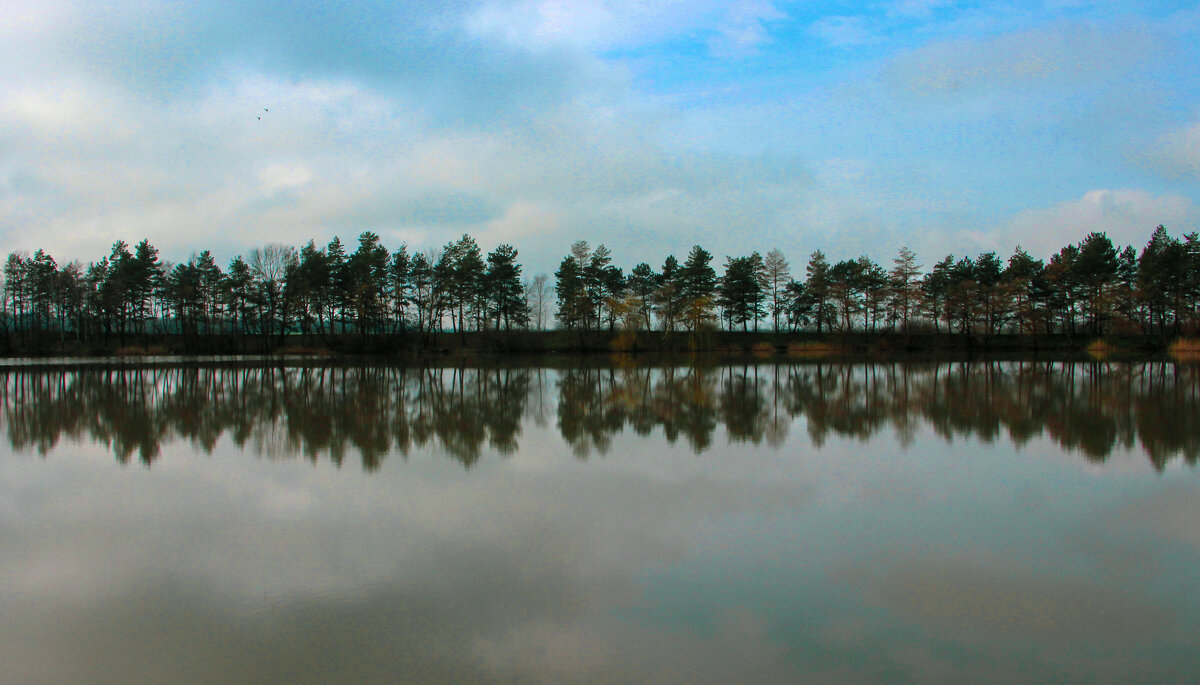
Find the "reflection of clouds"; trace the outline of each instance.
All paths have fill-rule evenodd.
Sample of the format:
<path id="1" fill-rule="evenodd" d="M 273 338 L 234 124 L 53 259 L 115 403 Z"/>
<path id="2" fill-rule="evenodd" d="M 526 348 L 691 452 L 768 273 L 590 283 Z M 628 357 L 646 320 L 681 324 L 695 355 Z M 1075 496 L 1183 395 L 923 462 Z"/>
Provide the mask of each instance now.
<path id="1" fill-rule="evenodd" d="M 372 473 L 320 464 L 249 459 L 223 439 L 208 458 L 173 446 L 152 469 L 117 469 L 102 449 L 92 458 L 14 459 L 0 467 L 6 489 L 21 493 L 22 516 L 3 521 L 4 558 L 0 561 L 0 583 L 14 591 L 0 599 L 0 660 L 61 668 L 65 682 L 87 673 L 113 673 L 113 681 L 215 682 L 235 673 L 257 681 L 390 682 L 419 670 L 430 679 L 627 682 L 652 678 L 661 682 L 714 682 L 753 667 L 780 681 L 780 656 L 768 661 L 765 631 L 746 616 L 733 616 L 716 636 L 679 635 L 664 627 L 634 626 L 610 614 L 611 607 L 636 603 L 642 591 L 635 580 L 647 564 L 673 564 L 696 542 L 696 522 L 729 516 L 731 512 L 795 505 L 796 493 L 782 485 L 758 491 L 745 481 L 770 477 L 733 467 L 716 472 L 690 455 L 612 455 L 601 465 L 518 454 L 511 459 L 484 459 L 469 473 L 453 462 L 421 453 Z M 183 678 L 165 662 L 134 665 L 112 656 L 128 653 L 130 643 L 191 665 Z M 355 658 L 369 660 L 387 654 L 379 671 L 356 672 Z M 537 432 L 530 444 L 559 445 L 549 429 Z M 34 493 L 22 492 L 21 482 L 39 476 L 47 484 Z M 71 657 L 37 651 L 40 642 L 54 642 Z M 655 474 L 663 458 L 673 462 L 667 473 Z M 64 501 L 54 483 L 72 495 Z"/>
<path id="2" fill-rule="evenodd" d="M 1192 599 L 1191 580 L 1178 578 L 1171 571 L 1178 564 L 1200 565 L 1200 535 L 1197 531 L 1197 523 L 1200 519 L 1200 492 L 1184 480 L 1175 480 L 1138 494 L 1128 500 L 1107 508 L 1079 524 L 1069 537 L 1065 549 L 1088 560 L 1099 575 L 1109 582 L 1143 589 L 1161 602 L 1168 602 L 1177 607 L 1183 603 L 1198 607 L 1200 602 Z"/>
<path id="3" fill-rule="evenodd" d="M 985 683 L 1008 684 L 1029 680 L 1029 676 L 1018 668 L 1013 668 L 1005 664 L 997 664 L 988 672 L 981 672 L 979 669 L 964 665 L 934 648 L 919 644 L 904 644 L 888 651 L 888 658 L 906 675 L 902 680 L 932 683 Z"/>
<path id="4" fill-rule="evenodd" d="M 906 433 L 913 450 L 888 434 L 887 384 L 898 382 L 894 367 L 867 366 L 791 369 L 726 369 L 664 382 L 659 376 L 617 375 L 602 390 L 635 418 L 642 403 L 629 389 L 645 384 L 662 392 L 662 418 L 613 430 L 609 452 L 585 462 L 572 458 L 570 441 L 552 424 L 539 428 L 530 414 L 515 418 L 520 447 L 504 458 L 483 443 L 470 469 L 438 455 L 440 442 L 390 441 L 373 472 L 334 460 L 293 459 L 303 441 L 276 441 L 274 459 L 253 459 L 256 441 L 219 433 L 207 455 L 205 443 L 166 439 L 153 467 L 118 467 L 104 446 L 51 447 L 47 458 L 11 454 L 0 466 L 0 661 L 67 683 L 105 672 L 116 681 L 394 682 L 398 680 L 557 682 L 796 682 L 983 680 L 1039 650 L 1045 652 L 1006 679 L 1030 682 L 1047 663 L 1086 680 L 1097 671 L 1079 658 L 1080 649 L 1113 652 L 1110 673 L 1154 675 L 1141 654 L 1161 641 L 1164 668 L 1196 662 L 1176 649 L 1197 610 L 1164 602 L 1164 589 L 1186 588 L 1193 568 L 1178 560 L 1196 546 L 1186 526 L 1199 500 L 1188 488 L 1159 490 L 1162 481 L 1188 475 L 1123 472 L 1100 479 L 1077 468 L 1048 435 L 1031 437 L 1019 454 L 1005 438 L 985 445 L 955 409 L 982 386 L 997 394 L 1012 375 L 973 376 L 972 367 L 908 369 L 923 389 L 942 393 L 934 424 Z M 756 424 L 775 410 L 770 393 L 787 380 L 792 393 L 781 411 L 798 410 L 828 436 L 821 450 L 797 438 L 789 451 L 755 445 Z M 682 421 L 668 400 L 694 390 L 699 382 L 711 413 L 689 419 L 708 426 L 714 412 L 726 426 L 699 459 L 685 439 L 672 444 L 658 421 Z M 1138 538 L 1157 550 L 1155 575 L 1103 571 L 1109 564 L 1087 549 L 1129 554 Z M 467 399 L 492 380 L 459 373 L 429 391 Z M 359 398 L 364 378 L 341 372 L 323 377 Z M 553 399 L 558 386 L 548 381 L 529 403 Z M 1118 512 L 1085 527 L 1090 511 Z M 743 387 L 763 396 L 739 404 Z M 387 400 L 403 406 L 421 394 Z M 130 659 L 132 644 L 150 659 Z M 313 416 L 289 405 L 299 422 Z M 377 396 L 364 406 L 390 406 Z"/>
<path id="5" fill-rule="evenodd" d="M 510 671 L 521 682 L 629 682 L 717 683 L 722 682 L 785 682 L 792 668 L 779 645 L 773 644 L 761 620 L 745 612 L 732 610 L 719 622 L 712 635 L 700 635 L 606 617 L 591 619 L 567 626 L 533 626 L 531 630 L 512 631 L 474 646 L 483 661 L 499 672 Z"/>
<path id="6" fill-rule="evenodd" d="M 930 559 L 902 563 L 888 573 L 878 589 L 878 596 L 887 608 L 922 625 L 943 638 L 979 638 L 984 636 L 1058 643 L 1097 642 L 1114 645 L 1151 639 L 1172 621 L 1172 614 L 1165 609 L 1113 592 L 1112 588 L 1092 584 L 1080 579 L 1057 579 L 1021 573 L 995 566 L 984 567 L 960 562 Z"/>
<path id="7" fill-rule="evenodd" d="M 1193 487 L 1178 485 L 1169 490 L 1146 497 L 1121 511 L 1119 516 L 1128 526 L 1141 531 L 1150 532 L 1174 542 L 1188 545 L 1200 551 L 1200 493 Z"/>

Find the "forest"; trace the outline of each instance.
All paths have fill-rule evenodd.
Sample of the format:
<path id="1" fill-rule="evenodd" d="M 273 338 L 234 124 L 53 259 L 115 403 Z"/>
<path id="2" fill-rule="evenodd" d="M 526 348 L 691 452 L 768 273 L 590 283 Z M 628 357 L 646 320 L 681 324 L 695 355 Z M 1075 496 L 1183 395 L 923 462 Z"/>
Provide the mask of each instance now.
<path id="1" fill-rule="evenodd" d="M 321 347 L 346 338 L 386 338 L 400 344 L 451 332 L 545 331 L 695 333 L 714 330 L 826 333 L 938 333 L 962 335 L 1133 335 L 1162 343 L 1197 329 L 1200 288 L 1200 236 L 1193 232 L 1178 238 L 1159 225 L 1142 248 L 1115 246 L 1105 233 L 1094 232 L 1043 261 L 1018 248 L 1006 260 L 991 251 L 973 257 L 948 255 L 926 269 L 911 250 L 902 247 L 887 268 L 867 256 L 832 262 L 818 249 L 795 271 L 779 248 L 726 259 L 719 274 L 710 253 L 696 244 L 682 261 L 669 255 L 657 269 L 643 262 L 624 272 L 607 246 L 576 242 L 552 276 L 525 277 L 515 247 L 505 244 L 486 254 L 469 234 L 434 250 L 411 252 L 405 244 L 390 252 L 376 233 L 363 232 L 351 248 L 336 238 L 321 248 L 312 241 L 300 248 L 274 243 L 233 258 L 223 270 L 208 249 L 177 265 L 163 259 L 147 239 L 132 247 L 119 240 L 105 257 L 85 264 L 75 260 L 61 265 L 46 251 L 9 253 L 4 264 L 0 321 L 0 351 L 38 349 L 56 341 L 62 348 L 104 349 L 149 336 L 186 342 L 201 337 L 227 339 L 231 350 L 240 350 L 239 341 L 256 340 L 258 350 L 297 344 Z"/>

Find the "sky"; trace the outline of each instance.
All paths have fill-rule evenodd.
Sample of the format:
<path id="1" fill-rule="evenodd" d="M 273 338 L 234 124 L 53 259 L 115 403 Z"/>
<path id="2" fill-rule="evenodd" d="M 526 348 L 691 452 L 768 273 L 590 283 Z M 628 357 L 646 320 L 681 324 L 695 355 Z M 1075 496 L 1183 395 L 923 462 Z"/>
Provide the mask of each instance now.
<path id="1" fill-rule="evenodd" d="M 661 262 L 700 243 L 718 258 L 780 248 L 798 273 L 814 249 L 836 260 L 866 254 L 885 265 L 907 244 L 927 267 L 944 256 L 996 251 L 1004 259 L 1019 245 L 1041 259 L 1095 230 L 1140 249 L 1159 223 L 1176 235 L 1200 229 L 1200 2 L 879 0 L 870 2 L 776 0 L 493 0 L 156 2 L 151 1 L 0 0 L 0 252 L 47 250 L 59 263 L 100 260 L 116 240 L 148 240 L 175 263 L 208 248 L 223 262 L 266 243 L 355 242 L 370 230 L 390 249 L 430 250 L 470 233 L 485 251 L 507 242 L 518 249 L 527 274 L 552 273 L 575 240 L 608 245 L 618 266 Z"/>

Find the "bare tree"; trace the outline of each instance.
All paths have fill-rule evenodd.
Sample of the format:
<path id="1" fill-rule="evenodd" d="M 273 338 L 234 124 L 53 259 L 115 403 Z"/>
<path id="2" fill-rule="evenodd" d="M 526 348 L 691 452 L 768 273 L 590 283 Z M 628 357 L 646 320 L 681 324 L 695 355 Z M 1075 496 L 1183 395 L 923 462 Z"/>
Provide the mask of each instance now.
<path id="1" fill-rule="evenodd" d="M 539 274 L 530 281 L 525 282 L 525 296 L 530 312 L 530 321 L 534 330 L 545 330 L 546 307 L 549 299 L 548 278 L 547 274 Z"/>
<path id="2" fill-rule="evenodd" d="M 279 332 L 281 336 L 286 332 L 287 314 L 283 297 L 285 277 L 298 261 L 297 250 L 293 247 L 276 243 L 253 249 L 250 253 L 249 268 L 254 279 L 255 289 L 262 308 L 263 333 L 266 337 L 273 333 L 275 322 L 279 320 Z"/>
<path id="3" fill-rule="evenodd" d="M 790 275 L 790 266 L 783 254 L 778 248 L 774 248 L 765 255 L 764 264 L 767 288 L 770 294 L 771 302 L 771 312 L 773 320 L 773 331 L 778 332 L 779 313 L 785 309 L 785 305 L 781 302 L 785 287 Z"/>

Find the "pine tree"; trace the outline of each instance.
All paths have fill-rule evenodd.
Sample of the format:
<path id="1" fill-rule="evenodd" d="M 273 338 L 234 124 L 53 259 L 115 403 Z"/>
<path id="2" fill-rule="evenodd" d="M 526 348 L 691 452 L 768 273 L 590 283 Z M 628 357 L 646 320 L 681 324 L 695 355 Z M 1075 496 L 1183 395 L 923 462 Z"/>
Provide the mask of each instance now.
<path id="1" fill-rule="evenodd" d="M 718 302 L 724 312 L 725 318 L 730 329 L 738 325 L 747 331 L 749 321 L 765 314 L 760 305 L 762 288 L 756 273 L 756 262 L 751 256 L 727 258 L 724 273 L 718 285 Z"/>
<path id="2" fill-rule="evenodd" d="M 1116 283 L 1118 267 L 1118 255 L 1110 239 L 1102 232 L 1092 232 L 1079 244 L 1077 257 L 1072 265 L 1072 277 L 1079 287 L 1083 307 L 1088 316 L 1091 333 L 1100 334 L 1104 332 L 1105 323 L 1111 315 L 1112 303 L 1110 293 Z"/>
<path id="3" fill-rule="evenodd" d="M 589 307 L 583 270 L 578 259 L 572 256 L 566 256 L 555 273 L 556 281 L 555 289 L 559 305 L 556 317 L 564 328 L 569 330 L 584 329 Z"/>
<path id="4" fill-rule="evenodd" d="M 688 257 L 680 270 L 678 279 L 679 290 L 684 308 L 685 320 L 689 330 L 696 332 L 707 322 L 711 320 L 716 284 L 716 274 L 710 264 L 713 256 L 697 244 L 690 252 Z"/>
<path id="5" fill-rule="evenodd" d="M 950 254 L 936 264 L 922 281 L 922 299 L 925 310 L 934 323 L 935 331 L 940 330 L 940 322 L 944 319 L 949 330 L 950 321 L 947 304 L 951 282 L 951 272 L 954 266 L 954 256 Z"/>
<path id="6" fill-rule="evenodd" d="M 389 270 L 389 277 L 391 281 L 390 289 L 392 298 L 392 311 L 395 329 L 401 331 L 406 329 L 407 307 L 411 302 L 412 284 L 410 279 L 412 262 L 408 253 L 407 244 L 402 244 L 393 254 Z"/>
<path id="7" fill-rule="evenodd" d="M 528 323 L 529 313 L 521 280 L 521 268 L 517 260 L 518 251 L 509 244 L 503 244 L 487 255 L 487 271 L 484 280 L 491 314 L 494 318 L 496 329 L 511 330 L 514 323 L 518 326 L 523 326 Z"/>
<path id="8" fill-rule="evenodd" d="M 810 256 L 806 269 L 806 279 L 804 283 L 806 295 L 811 299 L 816 332 L 820 334 L 827 328 L 831 328 L 833 323 L 833 314 L 829 303 L 830 293 L 829 271 L 830 266 L 823 252 L 817 249 Z"/>
<path id="9" fill-rule="evenodd" d="M 626 281 L 626 290 L 632 298 L 633 305 L 641 321 L 642 326 L 648 330 L 652 324 L 653 300 L 659 277 L 647 263 L 639 263 L 631 271 Z"/>
<path id="10" fill-rule="evenodd" d="M 390 280 L 389 275 L 389 254 L 377 234 L 368 231 L 360 234 L 358 248 L 347 260 L 347 270 L 351 301 L 353 305 L 360 334 L 379 329 L 386 314 Z"/>
<path id="11" fill-rule="evenodd" d="M 1018 332 L 1032 334 L 1036 332 L 1042 322 L 1039 311 L 1035 305 L 1034 291 L 1038 280 L 1043 276 L 1044 265 L 1040 260 L 1036 260 L 1018 245 L 1002 273 L 1002 281 L 1005 292 L 1010 301 Z"/>

